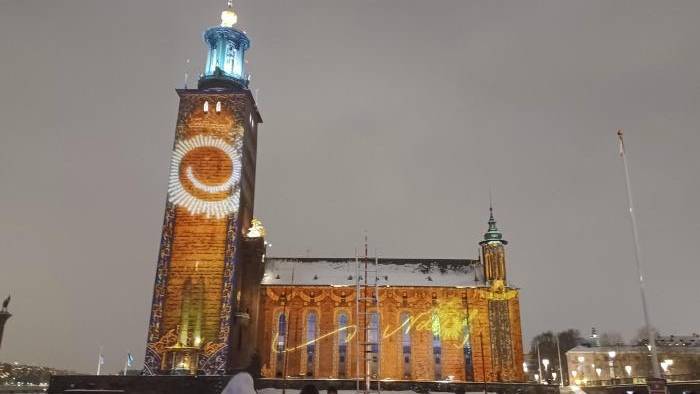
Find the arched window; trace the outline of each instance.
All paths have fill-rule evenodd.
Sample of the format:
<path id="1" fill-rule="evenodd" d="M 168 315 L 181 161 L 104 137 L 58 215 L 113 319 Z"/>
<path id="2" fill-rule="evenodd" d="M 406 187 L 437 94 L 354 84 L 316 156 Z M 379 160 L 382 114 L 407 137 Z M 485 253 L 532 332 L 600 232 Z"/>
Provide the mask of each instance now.
<path id="1" fill-rule="evenodd" d="M 404 378 L 411 378 L 411 338 L 410 331 L 411 327 L 410 322 L 410 314 L 407 312 L 403 312 L 400 317 L 402 328 L 401 327 L 402 338 L 401 343 L 403 359 L 403 372 Z"/>
<path id="2" fill-rule="evenodd" d="M 234 67 L 236 55 L 236 50 L 234 46 L 230 44 L 229 44 L 226 49 L 225 56 L 224 71 L 228 74 L 232 74 L 234 71 Z"/>
<path id="3" fill-rule="evenodd" d="M 380 321 L 379 314 L 376 312 L 372 312 L 370 315 L 369 330 L 368 337 L 369 349 L 368 349 L 371 355 L 370 366 L 370 373 L 373 378 L 378 378 L 379 370 L 379 343 Z"/>
<path id="4" fill-rule="evenodd" d="M 310 312 L 307 316 L 307 324 L 306 337 L 307 347 L 306 345 L 307 352 L 306 369 L 307 369 L 306 376 L 313 376 L 315 368 L 316 349 L 317 327 L 317 316 L 315 312 Z"/>
<path id="5" fill-rule="evenodd" d="M 468 322 L 466 318 L 463 327 L 463 345 L 465 372 L 465 381 L 474 381 L 473 370 L 473 363 L 471 341 Z"/>
<path id="6" fill-rule="evenodd" d="M 275 373 L 277 377 L 282 377 L 284 373 L 285 352 L 286 334 L 287 330 L 286 323 L 286 317 L 284 314 L 280 314 L 278 319 L 277 326 L 277 341 L 275 345 L 276 353 L 276 364 Z"/>
<path id="7" fill-rule="evenodd" d="M 222 104 L 220 101 L 217 101 L 215 109 L 217 114 L 221 112 Z"/>
<path id="8" fill-rule="evenodd" d="M 439 381 L 442 377 L 442 353 L 441 355 L 442 350 L 440 334 L 440 322 L 438 313 L 433 313 L 432 318 L 432 345 L 433 349 L 434 365 L 435 379 Z"/>
<path id="9" fill-rule="evenodd" d="M 347 373 L 347 343 L 348 333 L 347 335 L 348 319 L 347 314 L 341 313 L 338 317 L 338 377 L 342 378 L 346 377 Z"/>
<path id="10" fill-rule="evenodd" d="M 203 105 L 203 111 L 206 113 L 210 112 L 209 111 L 209 105 L 208 101 L 205 101 Z"/>

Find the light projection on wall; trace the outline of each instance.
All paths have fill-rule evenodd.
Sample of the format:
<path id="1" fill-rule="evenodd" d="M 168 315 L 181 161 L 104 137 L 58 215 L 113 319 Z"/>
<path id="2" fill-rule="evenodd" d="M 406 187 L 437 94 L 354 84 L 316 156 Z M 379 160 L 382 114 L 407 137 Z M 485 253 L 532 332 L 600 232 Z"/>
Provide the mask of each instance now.
<path id="1" fill-rule="evenodd" d="M 239 139 L 232 145 L 221 139 L 210 136 L 198 135 L 189 139 L 180 141 L 176 144 L 172 157 L 168 193 L 169 202 L 187 209 L 190 214 L 197 215 L 202 214 L 208 217 L 222 218 L 228 215 L 238 213 L 239 204 L 241 169 L 240 165 L 241 143 Z"/>
<path id="2" fill-rule="evenodd" d="M 381 338 L 386 339 L 395 335 L 409 335 L 410 331 L 428 332 L 442 340 L 457 341 L 461 342 L 450 344 L 456 348 L 461 349 L 469 343 L 469 328 L 478 315 L 478 310 L 473 310 L 466 313 L 458 300 L 452 300 L 441 303 L 437 306 L 415 316 L 411 315 L 401 320 L 401 324 L 394 326 L 387 326 L 381 333 Z M 285 348 L 280 346 L 279 338 L 282 334 L 276 334 L 272 341 L 272 349 L 273 353 L 291 352 L 304 349 L 309 345 L 330 336 L 335 335 L 342 337 L 345 343 L 349 343 L 355 336 L 358 330 L 357 325 L 341 325 L 339 328 L 323 334 L 315 338 L 296 345 Z M 378 327 L 378 321 L 373 327 Z"/>

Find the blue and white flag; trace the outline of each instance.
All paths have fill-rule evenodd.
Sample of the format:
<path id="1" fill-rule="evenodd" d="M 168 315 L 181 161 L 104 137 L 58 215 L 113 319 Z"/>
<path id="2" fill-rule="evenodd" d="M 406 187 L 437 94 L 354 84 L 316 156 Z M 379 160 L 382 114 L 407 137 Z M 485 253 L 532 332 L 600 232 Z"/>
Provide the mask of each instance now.
<path id="1" fill-rule="evenodd" d="M 134 359 L 131 353 L 129 352 L 127 356 L 127 366 L 132 368 Z"/>
<path id="2" fill-rule="evenodd" d="M 99 363 L 100 365 L 104 365 L 104 358 L 102 354 L 100 352 L 99 357 Z"/>

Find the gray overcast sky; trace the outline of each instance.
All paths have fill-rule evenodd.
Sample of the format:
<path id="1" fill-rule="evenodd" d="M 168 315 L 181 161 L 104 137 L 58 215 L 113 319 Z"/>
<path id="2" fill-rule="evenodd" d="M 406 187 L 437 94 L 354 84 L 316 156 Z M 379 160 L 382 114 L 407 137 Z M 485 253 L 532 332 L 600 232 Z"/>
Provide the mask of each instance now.
<path id="1" fill-rule="evenodd" d="M 522 288 L 522 314 L 525 340 L 545 329 L 597 328 L 631 336 L 642 321 L 635 275 L 622 165 L 617 153 L 615 130 L 625 128 L 653 321 L 665 333 L 700 332 L 698 278 L 700 274 L 699 148 L 700 50 L 700 1 L 601 1 L 238 0 L 239 22 L 253 40 L 248 57 L 264 120 L 260 135 L 256 211 L 267 227 L 275 255 L 351 256 L 365 228 L 384 256 L 473 258 L 486 225 L 489 187 L 493 190 L 497 218 L 507 240 L 509 279 Z M 191 58 L 190 74 L 199 75 L 204 61 L 203 30 L 217 23 L 224 0 L 29 1 L 0 0 L 0 233 L 0 294 L 11 292 L 14 298 L 0 358 L 92 372 L 100 343 L 105 347 L 107 371 L 120 369 L 127 349 L 133 350 L 140 364 L 143 352 L 177 108 L 176 88 L 182 85 L 186 58 Z"/>

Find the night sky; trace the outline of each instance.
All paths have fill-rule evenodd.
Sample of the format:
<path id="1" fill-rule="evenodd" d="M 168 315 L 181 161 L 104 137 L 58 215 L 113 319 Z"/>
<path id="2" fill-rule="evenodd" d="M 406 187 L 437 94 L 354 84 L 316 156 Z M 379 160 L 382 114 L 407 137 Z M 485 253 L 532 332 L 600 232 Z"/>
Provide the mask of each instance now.
<path id="1" fill-rule="evenodd" d="M 592 326 L 631 337 L 642 323 L 622 165 L 615 136 L 617 128 L 625 128 L 652 319 L 664 334 L 699 332 L 700 222 L 700 154 L 700 46 L 700 1 L 591 0 L 587 1 L 347 0 L 236 0 L 239 24 L 252 38 L 248 67 L 264 121 L 259 138 L 256 214 L 265 223 L 274 256 L 352 256 L 367 229 L 371 247 L 390 257 L 477 258 L 477 244 L 486 228 L 490 189 L 498 222 L 506 239 L 509 282 L 520 288 L 524 340 L 544 330 L 576 328 L 587 334 Z M 82 0 L 46 1 L 0 0 L 0 295 L 13 295 L 0 358 L 93 373 L 99 345 L 104 345 L 107 373 L 121 369 L 128 349 L 141 365 L 166 193 L 177 106 L 176 88 L 182 87 L 188 57 L 191 87 L 206 60 L 202 32 L 217 22 L 224 0 Z"/>

